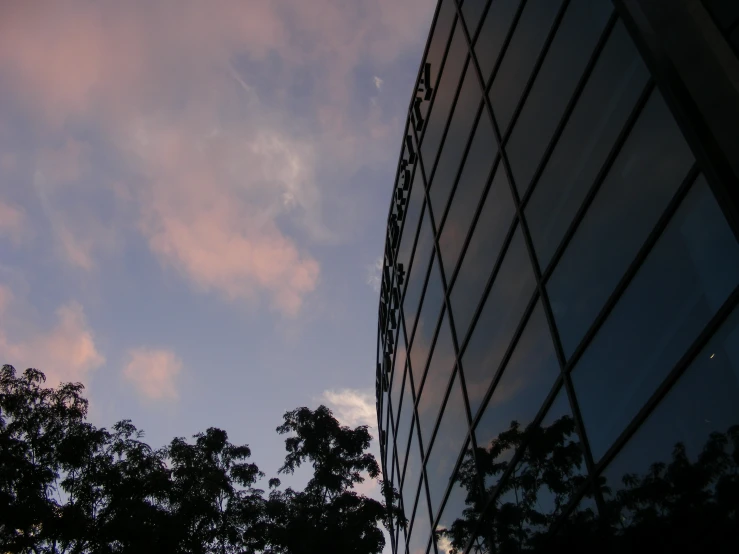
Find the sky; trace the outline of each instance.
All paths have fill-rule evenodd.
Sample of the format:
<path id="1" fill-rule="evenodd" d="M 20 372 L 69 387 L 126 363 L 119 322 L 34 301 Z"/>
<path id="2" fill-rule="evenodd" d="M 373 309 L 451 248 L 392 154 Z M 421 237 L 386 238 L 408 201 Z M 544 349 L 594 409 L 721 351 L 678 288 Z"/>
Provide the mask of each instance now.
<path id="1" fill-rule="evenodd" d="M 248 443 L 260 468 L 272 476 L 284 459 L 284 438 L 274 433 L 284 411 L 326 403 L 346 425 L 375 424 L 374 386 L 379 269 L 391 192 L 409 100 L 435 7 L 435 0 L 166 0 L 14 2 L 0 0 L 0 363 L 41 369 L 52 386 L 62 381 L 84 382 L 93 424 L 106 427 L 121 419 L 132 419 L 152 446 L 162 446 L 176 436 L 190 436 L 211 426 L 225 428 L 234 444 Z"/>

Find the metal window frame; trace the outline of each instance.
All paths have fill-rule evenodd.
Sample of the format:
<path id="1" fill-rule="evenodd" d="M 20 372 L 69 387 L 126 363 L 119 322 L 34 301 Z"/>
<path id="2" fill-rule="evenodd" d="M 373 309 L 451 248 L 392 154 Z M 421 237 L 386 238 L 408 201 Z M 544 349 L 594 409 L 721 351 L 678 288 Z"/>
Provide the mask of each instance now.
<path id="1" fill-rule="evenodd" d="M 418 159 L 413 169 L 413 179 L 420 163 L 424 191 L 424 200 L 414 237 L 408 276 L 414 261 L 421 225 L 428 209 L 434 242 L 419 301 L 422 306 L 434 257 L 438 257 L 444 295 L 443 307 L 436 325 L 432 345 L 436 342 L 444 313 L 448 312 L 456 359 L 429 442 L 433 443 L 446 407 L 453 379 L 459 374 L 468 422 L 467 439 L 455 465 L 455 473 L 469 448 L 476 448 L 461 358 L 519 222 L 536 280 L 536 287 L 483 401 L 488 401 L 537 302 L 541 300 L 560 366 L 560 374 L 535 419 L 539 424 L 560 390 L 564 386 L 584 451 L 589 480 L 573 497 L 566 511 L 572 510 L 597 477 L 644 421 L 739 302 L 739 287 L 734 291 L 661 385 L 597 464 L 592 459 L 570 374 L 572 369 L 632 280 L 690 188 L 699 171 L 703 171 L 735 235 L 739 238 L 739 188 L 737 184 L 739 157 L 730 158 L 724 153 L 731 145 L 711 131 L 715 121 L 702 122 L 699 117 L 706 106 L 687 92 L 696 83 L 687 78 L 674 49 L 654 37 L 666 31 L 654 22 L 654 13 L 646 0 L 613 0 L 615 7 L 570 98 L 530 182 L 522 195 L 518 194 L 505 151 L 505 147 L 565 13 L 569 0 L 563 0 L 503 137 L 494 118 L 488 95 L 527 1 L 520 1 L 487 82 L 481 71 L 474 47 L 493 0 L 488 0 L 473 36 L 469 33 L 458 1 L 454 1 L 455 11 L 426 117 L 430 118 L 452 41 L 460 23 L 467 42 L 468 52 L 432 166 L 431 177 L 435 174 L 466 73 L 472 67 L 476 70 L 483 97 L 475 117 L 446 205 L 440 215 L 434 215 L 430 206 L 429 189 L 420 148 L 426 126 L 419 137 L 414 125 L 408 125 L 415 140 Z M 659 88 L 697 160 L 615 288 L 569 360 L 565 359 L 545 285 L 574 234 L 655 87 Z M 524 213 L 524 209 L 566 126 L 618 19 L 623 21 L 652 75 L 626 120 L 605 161 L 546 268 L 539 268 Z M 515 206 L 515 214 L 470 325 L 461 343 L 454 326 L 450 296 L 493 179 L 502 162 Z M 484 108 L 488 113 L 498 150 L 495 155 L 455 267 L 451 272 L 441 264 L 439 239 Z M 417 409 L 419 400 L 412 375 L 408 378 L 413 405 L 412 421 L 416 428 L 421 456 L 421 478 L 425 483 L 431 528 L 430 539 L 435 551 L 434 531 L 451 491 L 451 480 L 445 491 L 436 518 L 432 512 L 426 468 L 430 452 L 422 446 Z M 422 69 L 433 38 L 443 0 L 438 3 L 421 64 Z M 715 62 L 716 54 L 715 38 L 711 35 L 699 55 Z M 684 16 L 698 0 L 677 0 Z M 410 341 L 401 305 L 401 320 L 408 345 L 412 343 L 416 325 L 415 319 Z M 739 75 L 739 64 L 731 65 L 727 71 L 729 80 Z M 508 466 L 507 472 L 513 471 L 517 458 L 526 450 L 523 446 Z M 729 115 L 730 121 L 739 121 L 739 105 Z M 602 512 L 603 502 L 595 487 L 597 508 Z M 727 77 L 714 74 L 714 80 L 725 86 Z M 411 431 L 405 451 L 404 474 L 412 435 Z M 410 373 L 410 347 L 407 347 L 408 362 L 402 371 Z M 425 362 L 423 382 L 433 353 Z M 411 100 L 410 117 L 413 99 L 421 74 L 420 70 Z M 398 449 L 396 443 L 393 458 L 397 468 Z M 412 508 L 416 511 L 420 486 Z M 400 406 L 407 393 L 403 390 L 399 402 Z M 474 418 L 476 424 L 485 409 Z"/>

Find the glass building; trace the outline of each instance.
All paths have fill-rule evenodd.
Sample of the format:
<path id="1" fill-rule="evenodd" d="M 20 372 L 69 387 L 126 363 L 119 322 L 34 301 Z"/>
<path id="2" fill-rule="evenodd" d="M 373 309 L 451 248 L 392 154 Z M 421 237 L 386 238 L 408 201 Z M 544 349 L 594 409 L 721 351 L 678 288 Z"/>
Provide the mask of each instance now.
<path id="1" fill-rule="evenodd" d="M 739 551 L 739 58 L 739 2 L 732 0 L 440 0 L 409 108 L 389 214 L 379 312 L 376 392 L 384 480 L 395 489 L 386 498 L 401 517 L 390 532 L 395 553 L 610 551 Z"/>

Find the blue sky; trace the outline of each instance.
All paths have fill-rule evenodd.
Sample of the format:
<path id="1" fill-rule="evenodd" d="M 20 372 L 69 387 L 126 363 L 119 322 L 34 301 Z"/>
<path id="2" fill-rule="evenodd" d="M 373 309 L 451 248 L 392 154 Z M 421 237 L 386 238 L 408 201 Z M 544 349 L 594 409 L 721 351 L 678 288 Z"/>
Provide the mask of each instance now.
<path id="1" fill-rule="evenodd" d="M 251 444 L 254 462 L 271 475 L 283 461 L 283 439 L 274 432 L 285 410 L 327 403 L 347 424 L 373 423 L 378 260 L 383 245 L 386 217 L 405 115 L 435 4 L 434 0 L 311 0 L 257 0 L 88 2 L 59 0 L 50 2 L 2 2 L 0 14 L 0 358 L 20 369 L 33 365 L 48 374 L 50 385 L 66 380 L 85 382 L 94 424 L 107 426 L 130 417 L 155 447 L 214 425 L 226 429 L 234 442 Z"/>

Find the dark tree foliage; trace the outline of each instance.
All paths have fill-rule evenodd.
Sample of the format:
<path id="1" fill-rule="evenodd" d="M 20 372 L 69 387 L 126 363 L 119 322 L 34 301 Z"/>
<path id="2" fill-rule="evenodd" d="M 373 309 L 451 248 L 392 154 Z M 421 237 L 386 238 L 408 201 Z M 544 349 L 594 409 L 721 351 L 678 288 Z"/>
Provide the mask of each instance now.
<path id="1" fill-rule="evenodd" d="M 380 469 L 373 456 L 367 452 L 371 439 L 367 426 L 361 426 L 354 429 L 340 425 L 327 407 L 321 406 L 314 411 L 304 407 L 285 413 L 283 424 L 277 428 L 277 433 L 293 435 L 285 440 L 287 455 L 279 473 L 292 473 L 304 463 L 310 463 L 313 469 L 313 476 L 303 491 L 298 492 L 291 489 L 272 491 L 267 502 L 268 518 L 276 524 L 270 529 L 270 540 L 273 552 L 297 554 L 319 552 L 380 553 L 386 543 L 378 524 L 387 521 L 387 510 L 381 502 L 359 494 L 352 490 L 355 485 L 364 481 L 363 473 L 375 480 L 379 475 Z M 271 486 L 279 486 L 279 481 L 272 481 Z"/>
<path id="2" fill-rule="evenodd" d="M 739 425 L 733 426 L 725 433 L 712 433 L 696 461 L 690 462 L 682 443 L 676 445 L 669 463 L 654 463 L 645 475 L 627 474 L 611 487 L 601 475 L 596 486 L 604 501 L 604 516 L 597 517 L 592 488 L 586 482 L 581 446 L 578 441 L 573 420 L 564 416 L 547 427 L 531 426 L 523 432 L 516 421 L 487 445 L 477 449 L 474 456 L 466 456 L 456 477 L 466 491 L 465 509 L 449 528 L 439 532 L 450 540 L 453 553 L 463 552 L 468 544 L 473 544 L 472 552 L 508 554 L 526 552 L 649 552 L 675 551 L 696 552 L 739 552 Z M 582 492 L 582 500 L 563 521 L 562 516 L 578 491 Z M 515 466 L 509 468 L 511 454 L 524 448 Z"/>
<path id="3" fill-rule="evenodd" d="M 279 473 L 291 473 L 304 462 L 313 466 L 313 476 L 304 490 L 280 489 L 279 479 L 269 479 L 269 494 L 255 487 L 263 474 L 250 460 L 250 447 L 231 444 L 225 431 L 213 427 L 193 437 L 193 442 L 177 437 L 166 447 L 155 450 L 143 441 L 143 434 L 129 421 L 120 421 L 109 430 L 95 427 L 86 421 L 88 404 L 81 384 L 64 384 L 55 389 L 46 387 L 44 374 L 32 368 L 19 375 L 8 364 L 0 370 L 0 553 L 70 554 L 105 553 L 243 554 L 258 553 L 292 554 L 338 552 L 373 554 L 381 552 L 385 542 L 379 525 L 390 525 L 389 512 L 396 518 L 397 511 L 352 490 L 366 478 L 377 479 L 380 472 L 374 457 L 367 452 L 371 439 L 367 427 L 342 427 L 324 405 L 313 411 L 305 407 L 286 413 L 277 433 L 289 435 L 285 442 L 287 454 Z M 397 492 L 381 482 L 385 496 L 395 503 Z"/>

